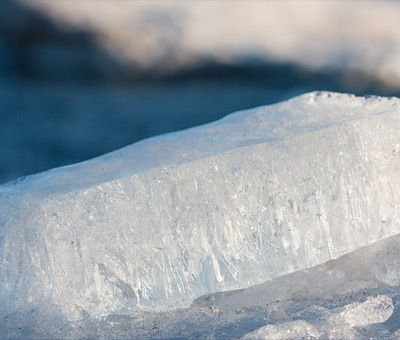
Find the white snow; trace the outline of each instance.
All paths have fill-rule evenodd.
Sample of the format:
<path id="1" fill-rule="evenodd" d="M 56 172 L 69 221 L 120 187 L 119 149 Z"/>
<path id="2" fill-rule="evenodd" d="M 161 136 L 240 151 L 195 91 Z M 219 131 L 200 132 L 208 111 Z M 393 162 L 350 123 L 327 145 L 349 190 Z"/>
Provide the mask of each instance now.
<path id="1" fill-rule="evenodd" d="M 135 66 L 167 73 L 182 68 L 191 68 L 205 61 L 215 61 L 227 64 L 236 64 L 251 60 L 283 63 L 290 62 L 313 70 L 330 69 L 348 69 L 365 72 L 381 78 L 393 86 L 400 85 L 400 72 L 399 25 L 400 8 L 395 1 L 349 1 L 249 1 L 243 2 L 209 1 L 184 2 L 180 1 L 125 1 L 116 6 L 110 1 L 73 1 L 19 0 L 51 16 L 61 26 L 84 29 L 94 33 L 98 41 L 120 59 L 132 60 Z"/>
<path id="2" fill-rule="evenodd" d="M 400 129 L 399 100 L 395 98 L 364 97 L 333 93 L 311 93 L 277 104 L 236 113 L 211 124 L 146 140 L 92 160 L 27 177 L 0 187 L 0 316 L 4 321 L 3 337 L 59 337 L 193 338 L 199 336 L 223 338 L 286 336 L 290 338 L 308 335 L 323 338 L 327 335 L 346 338 L 368 335 L 395 334 L 399 292 L 399 215 Z"/>

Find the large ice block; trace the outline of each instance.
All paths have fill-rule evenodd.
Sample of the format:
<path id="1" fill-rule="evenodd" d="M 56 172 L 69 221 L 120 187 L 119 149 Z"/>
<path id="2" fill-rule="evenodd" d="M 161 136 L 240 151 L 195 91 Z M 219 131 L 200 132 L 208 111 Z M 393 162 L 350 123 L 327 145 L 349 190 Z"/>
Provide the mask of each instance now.
<path id="1" fill-rule="evenodd" d="M 57 305 L 64 316 L 71 317 L 79 310 L 95 317 L 107 314 L 154 308 L 160 310 L 188 305 L 198 296 L 223 290 L 242 288 L 285 274 L 322 263 L 380 239 L 400 232 L 400 102 L 397 98 L 362 97 L 333 93 L 310 93 L 273 105 L 236 113 L 214 123 L 149 139 L 95 159 L 20 179 L 0 187 L 0 310 L 3 314 L 46 303 Z"/>

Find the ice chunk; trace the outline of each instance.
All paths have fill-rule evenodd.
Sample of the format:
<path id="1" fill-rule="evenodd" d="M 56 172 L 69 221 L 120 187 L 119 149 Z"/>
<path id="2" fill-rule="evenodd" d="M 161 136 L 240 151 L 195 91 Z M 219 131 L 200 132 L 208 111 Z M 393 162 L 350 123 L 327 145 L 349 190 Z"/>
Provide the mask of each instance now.
<path id="1" fill-rule="evenodd" d="M 351 326 L 364 326 L 375 323 L 381 323 L 387 321 L 393 313 L 394 308 L 392 299 L 387 296 L 379 296 L 375 297 L 371 297 L 366 301 L 362 303 L 353 303 L 344 307 L 344 310 L 331 317 L 330 321 L 341 323 L 347 323 Z"/>
<path id="2" fill-rule="evenodd" d="M 278 277 L 270 281 L 244 289 L 214 293 L 199 297 L 193 302 L 193 306 L 212 306 L 227 311 L 258 306 L 265 306 L 277 301 L 283 301 L 293 299 L 332 299 L 336 296 L 346 294 L 350 295 L 361 290 L 382 288 L 389 286 L 400 286 L 400 265 L 398 260 L 400 255 L 400 234 L 379 241 L 338 258 L 316 266 Z"/>
<path id="3" fill-rule="evenodd" d="M 243 340 L 272 339 L 282 340 L 299 339 L 314 339 L 319 338 L 320 334 L 312 325 L 303 320 L 296 320 L 298 321 L 293 321 L 279 324 L 269 325 L 263 327 L 249 334 L 242 338 Z"/>
<path id="4" fill-rule="evenodd" d="M 92 160 L 34 175 L 0 187 L 0 309 L 2 314 L 53 303 L 65 317 L 72 318 L 87 315 L 98 317 L 108 314 L 155 308 L 159 310 L 188 305 L 198 296 L 223 290 L 242 288 L 328 261 L 384 237 L 399 233 L 400 171 L 400 130 L 399 99 L 390 98 L 359 98 L 349 95 L 330 93 L 310 93 L 279 104 L 237 113 L 211 124 L 146 140 Z"/>
<path id="5" fill-rule="evenodd" d="M 377 339 L 394 337 L 399 327 L 400 272 L 397 264 L 400 253 L 400 234 L 379 241 L 321 265 L 276 278 L 263 284 L 236 291 L 221 292 L 201 297 L 194 302 L 192 309 L 200 307 L 223 311 L 227 321 L 235 328 L 234 334 L 240 336 L 240 332 L 246 332 L 244 339 L 283 338 L 354 339 Z M 393 280 L 396 271 L 397 284 Z M 389 283 L 396 286 L 388 287 Z M 254 330 L 249 332 L 250 327 Z"/>

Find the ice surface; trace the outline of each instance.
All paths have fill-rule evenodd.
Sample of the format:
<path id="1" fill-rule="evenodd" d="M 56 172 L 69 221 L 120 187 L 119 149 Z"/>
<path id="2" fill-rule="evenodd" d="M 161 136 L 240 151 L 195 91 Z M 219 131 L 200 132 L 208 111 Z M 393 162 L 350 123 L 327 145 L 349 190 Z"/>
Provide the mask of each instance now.
<path id="1" fill-rule="evenodd" d="M 258 339 L 275 339 L 279 340 L 288 339 L 315 339 L 320 336 L 320 333 L 310 324 L 303 320 L 297 320 L 281 324 L 273 325 L 268 325 L 263 327 L 256 331 L 251 333 L 244 337 L 243 336 L 243 340 Z"/>
<path id="2" fill-rule="evenodd" d="M 355 302 L 333 310 L 312 308 L 307 312 L 314 312 L 314 319 L 307 321 L 301 319 L 268 324 L 244 336 L 242 340 L 259 339 L 325 339 L 367 339 L 353 326 L 367 326 L 373 324 L 383 323 L 391 317 L 394 309 L 392 300 L 389 296 L 383 295 L 379 295 L 376 297 L 371 297 L 363 302 Z"/>
<path id="3" fill-rule="evenodd" d="M 207 307 L 223 311 L 230 323 L 239 325 L 244 318 L 250 319 L 256 331 L 247 333 L 244 339 L 267 339 L 274 338 L 285 339 L 302 338 L 305 333 L 316 338 L 351 339 L 386 338 L 400 329 L 399 311 L 400 285 L 400 235 L 396 235 L 357 250 L 339 258 L 317 266 L 273 279 L 262 284 L 253 286 L 248 289 L 217 293 L 201 297 L 195 300 L 192 308 Z M 258 316 L 263 315 L 265 319 L 260 321 L 248 311 L 257 310 Z"/>
<path id="4" fill-rule="evenodd" d="M 279 104 L 236 113 L 211 124 L 146 140 L 89 161 L 24 178 L 0 187 L 0 299 L 0 316 L 5 319 L 19 318 L 21 332 L 16 337 L 33 335 L 32 319 L 44 330 L 56 327 L 73 332 L 83 332 L 79 325 L 85 323 L 85 336 L 90 336 L 92 330 L 119 324 L 121 332 L 136 322 L 119 316 L 139 312 L 143 320 L 146 311 L 167 312 L 170 308 L 187 307 L 196 298 L 209 293 L 248 287 L 275 278 L 279 285 L 292 288 L 276 290 L 285 301 L 297 296 L 303 299 L 321 299 L 330 294 L 344 294 L 362 289 L 382 289 L 389 285 L 398 285 L 398 262 L 392 261 L 388 266 L 371 265 L 372 248 L 351 265 L 324 263 L 385 237 L 399 234 L 399 213 L 400 129 L 399 100 L 394 98 L 364 98 L 332 93 L 310 93 Z M 351 312 L 349 332 L 355 332 L 354 327 L 384 320 L 393 308 L 387 297 L 376 300 L 360 301 L 346 309 L 335 312 L 339 317 Z M 209 310 L 208 303 L 195 305 L 183 315 L 211 324 L 218 310 Z M 315 272 L 299 271 L 320 264 L 327 275 L 323 279 Z M 292 290 L 298 281 L 314 284 L 314 289 Z M 344 276 L 349 291 L 339 291 L 335 282 Z M 152 316 L 146 320 L 164 320 L 157 329 L 165 328 L 168 317 Z M 274 313 L 275 319 L 285 319 L 287 312 L 278 308 Z M 143 321 L 146 337 L 154 336 L 148 323 Z M 378 315 L 361 321 L 362 310 Z M 298 271 L 287 284 L 280 276 Z M 265 325 L 254 319 L 248 332 Z M 379 251 L 385 262 L 391 252 L 380 247 Z M 256 303 L 252 303 L 258 320 L 263 320 Z M 285 331 L 272 326 L 262 332 Z M 290 327 L 302 327 L 303 323 L 295 322 Z M 188 330 L 188 318 L 181 326 Z M 174 320 L 183 319 L 177 311 Z"/>
<path id="5" fill-rule="evenodd" d="M 357 302 L 349 303 L 343 307 L 330 309 L 312 307 L 307 310 L 302 311 L 296 316 L 309 317 L 314 314 L 308 321 L 301 319 L 271 323 L 245 335 L 242 340 L 259 339 L 332 339 L 351 339 L 388 338 L 390 331 L 385 328 L 384 324 L 393 314 L 394 309 L 392 298 L 386 295 L 378 295 L 375 297 L 370 297 L 362 302 Z M 374 325 L 376 329 L 374 333 L 368 332 L 367 326 Z M 378 331 L 379 326 L 384 329 Z"/>
<path id="6" fill-rule="evenodd" d="M 286 339 L 309 338 L 330 339 L 397 339 L 400 331 L 400 269 L 399 265 L 400 251 L 400 236 L 396 235 L 377 242 L 324 264 L 287 275 L 247 289 L 216 294 L 199 298 L 190 308 L 173 310 L 159 313 L 149 313 L 111 314 L 101 319 L 93 319 L 83 313 L 81 320 L 70 322 L 58 314 L 43 314 L 36 310 L 29 310 L 24 313 L 15 313 L 4 319 L 2 338 L 67 339 L 95 339 L 238 339 L 243 337 L 253 339 L 273 338 Z M 285 296 L 280 295 L 277 287 L 284 292 Z M 323 285 L 328 286 L 320 291 Z M 388 281 L 393 285 L 389 288 Z M 198 301 L 203 301 L 201 307 Z"/>
<path id="7" fill-rule="evenodd" d="M 267 305 L 278 300 L 283 301 L 293 298 L 304 299 L 328 299 L 340 294 L 347 294 L 365 289 L 378 289 L 390 286 L 400 286 L 400 236 L 396 235 L 377 242 L 352 252 L 341 257 L 313 267 L 275 278 L 259 285 L 255 285 L 244 290 L 238 290 L 214 293 L 197 298 L 192 306 L 213 306 L 227 311 L 241 308 Z"/>

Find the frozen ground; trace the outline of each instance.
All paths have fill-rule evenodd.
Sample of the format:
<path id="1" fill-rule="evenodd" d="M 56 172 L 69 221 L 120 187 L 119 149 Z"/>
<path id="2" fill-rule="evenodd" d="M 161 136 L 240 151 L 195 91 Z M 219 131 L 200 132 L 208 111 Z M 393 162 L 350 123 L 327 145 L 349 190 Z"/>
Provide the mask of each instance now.
<path id="1" fill-rule="evenodd" d="M 277 104 L 237 113 L 211 124 L 146 140 L 92 160 L 20 179 L 0 187 L 1 252 L 0 257 L 2 338 L 152 338 L 156 339 L 211 338 L 289 338 L 306 337 L 344 339 L 399 337 L 399 183 L 399 100 L 395 98 L 359 97 L 324 92 L 308 94 Z"/>

